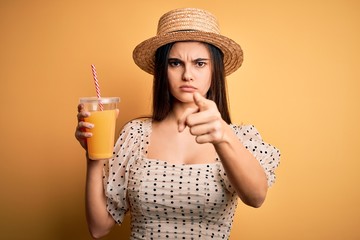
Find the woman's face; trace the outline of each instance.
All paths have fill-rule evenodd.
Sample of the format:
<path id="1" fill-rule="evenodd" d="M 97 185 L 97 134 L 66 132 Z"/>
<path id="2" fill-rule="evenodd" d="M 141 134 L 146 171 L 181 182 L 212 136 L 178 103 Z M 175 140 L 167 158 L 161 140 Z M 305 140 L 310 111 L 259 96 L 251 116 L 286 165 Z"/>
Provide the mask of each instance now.
<path id="1" fill-rule="evenodd" d="M 205 96 L 209 89 L 211 84 L 211 78 L 212 66 L 210 57 L 210 53 L 206 45 L 200 42 L 176 42 L 172 47 L 169 53 L 168 68 L 168 72 L 169 88 L 172 95 L 177 101 L 185 103 L 193 102 L 193 96 L 194 92 L 198 92 L 203 96 Z"/>

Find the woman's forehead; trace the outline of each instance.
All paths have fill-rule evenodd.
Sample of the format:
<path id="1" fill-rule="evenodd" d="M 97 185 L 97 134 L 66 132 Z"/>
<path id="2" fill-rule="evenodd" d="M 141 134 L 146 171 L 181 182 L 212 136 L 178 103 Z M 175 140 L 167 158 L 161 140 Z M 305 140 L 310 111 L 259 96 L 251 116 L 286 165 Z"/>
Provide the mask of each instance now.
<path id="1" fill-rule="evenodd" d="M 169 53 L 170 57 L 183 57 L 202 58 L 210 58 L 210 52 L 206 44 L 201 42 L 195 41 L 187 41 L 183 42 L 175 42 L 172 47 Z"/>

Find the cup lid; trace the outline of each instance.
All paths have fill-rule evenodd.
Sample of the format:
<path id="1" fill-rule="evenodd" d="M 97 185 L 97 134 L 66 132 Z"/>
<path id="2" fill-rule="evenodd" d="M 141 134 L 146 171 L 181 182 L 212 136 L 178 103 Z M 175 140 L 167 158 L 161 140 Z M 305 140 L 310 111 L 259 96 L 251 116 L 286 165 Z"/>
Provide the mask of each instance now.
<path id="1" fill-rule="evenodd" d="M 99 98 L 95 97 L 83 97 L 81 98 L 80 99 L 80 103 L 89 103 L 100 102 L 104 104 L 116 103 L 120 102 L 120 98 L 118 97 L 103 97 Z"/>

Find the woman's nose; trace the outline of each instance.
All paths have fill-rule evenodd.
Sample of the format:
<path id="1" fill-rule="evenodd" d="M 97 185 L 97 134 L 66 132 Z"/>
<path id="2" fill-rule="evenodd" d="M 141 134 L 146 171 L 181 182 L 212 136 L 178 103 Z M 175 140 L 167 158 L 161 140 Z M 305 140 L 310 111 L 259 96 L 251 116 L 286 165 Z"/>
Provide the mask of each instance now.
<path id="1" fill-rule="evenodd" d="M 193 78 L 190 66 L 186 66 L 185 64 L 183 75 L 183 80 L 186 81 L 192 81 L 193 79 Z"/>

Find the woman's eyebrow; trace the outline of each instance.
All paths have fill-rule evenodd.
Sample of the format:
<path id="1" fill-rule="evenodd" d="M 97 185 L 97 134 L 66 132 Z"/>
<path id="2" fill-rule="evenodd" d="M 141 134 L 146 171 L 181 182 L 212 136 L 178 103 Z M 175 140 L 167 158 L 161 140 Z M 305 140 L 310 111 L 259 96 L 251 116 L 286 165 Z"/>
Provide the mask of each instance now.
<path id="1" fill-rule="evenodd" d="M 195 62 L 204 61 L 208 61 L 211 59 L 207 58 L 197 58 L 191 61 Z M 178 58 L 169 57 L 168 60 L 171 61 L 178 61 L 182 62 L 184 61 Z"/>
<path id="2" fill-rule="evenodd" d="M 208 61 L 211 59 L 207 58 L 198 58 L 194 60 L 192 60 L 197 62 L 200 61 Z"/>

